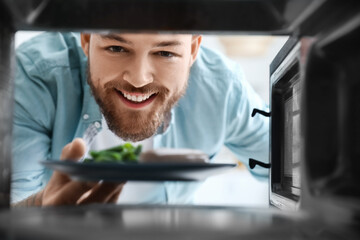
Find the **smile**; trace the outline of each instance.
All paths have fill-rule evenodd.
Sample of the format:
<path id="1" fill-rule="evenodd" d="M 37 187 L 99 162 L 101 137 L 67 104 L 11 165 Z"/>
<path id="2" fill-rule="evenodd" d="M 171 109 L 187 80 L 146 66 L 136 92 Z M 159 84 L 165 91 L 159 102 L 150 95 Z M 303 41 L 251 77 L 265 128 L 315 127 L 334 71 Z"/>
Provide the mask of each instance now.
<path id="1" fill-rule="evenodd" d="M 138 102 L 139 103 L 144 101 L 148 99 L 149 99 L 152 94 L 134 94 L 134 95 L 127 93 L 123 93 L 123 96 L 129 100 L 134 102 Z"/>
<path id="2" fill-rule="evenodd" d="M 125 105 L 131 108 L 135 108 L 136 109 L 144 107 L 148 105 L 156 98 L 157 94 L 157 93 L 146 94 L 136 93 L 123 92 L 123 91 L 116 90 L 120 98 Z"/>

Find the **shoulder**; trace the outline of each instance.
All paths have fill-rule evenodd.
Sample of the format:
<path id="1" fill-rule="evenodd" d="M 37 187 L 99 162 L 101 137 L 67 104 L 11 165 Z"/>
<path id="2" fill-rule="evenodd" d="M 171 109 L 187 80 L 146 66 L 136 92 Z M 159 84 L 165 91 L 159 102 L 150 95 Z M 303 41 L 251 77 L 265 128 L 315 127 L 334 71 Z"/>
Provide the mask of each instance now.
<path id="1" fill-rule="evenodd" d="M 239 70 L 239 66 L 237 63 L 218 51 L 212 50 L 206 47 L 202 46 L 199 51 L 198 57 L 197 58 L 193 66 L 194 69 L 200 71 L 204 74 L 209 74 L 213 75 L 215 73 L 217 77 L 218 76 L 230 75 L 234 74 Z"/>
<path id="2" fill-rule="evenodd" d="M 205 47 L 201 47 L 198 56 L 191 69 L 190 76 L 190 81 L 196 85 L 201 88 L 212 88 L 217 91 L 228 91 L 236 85 L 236 88 L 241 87 L 242 83 L 244 80 L 244 75 L 241 66 L 221 53 L 210 49 Z"/>
<path id="3" fill-rule="evenodd" d="M 46 32 L 44 32 L 20 45 L 16 50 L 16 55 L 17 61 L 23 65 L 23 67 L 30 70 L 34 68 L 40 72 L 47 72 L 55 67 L 80 67 L 80 59 L 83 57 L 81 52 L 79 34 L 75 33 Z"/>

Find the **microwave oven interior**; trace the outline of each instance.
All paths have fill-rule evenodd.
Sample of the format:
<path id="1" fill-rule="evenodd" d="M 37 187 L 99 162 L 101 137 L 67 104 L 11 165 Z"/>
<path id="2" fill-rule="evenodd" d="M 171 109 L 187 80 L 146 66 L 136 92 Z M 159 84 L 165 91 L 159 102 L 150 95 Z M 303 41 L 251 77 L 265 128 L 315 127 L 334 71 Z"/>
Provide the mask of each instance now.
<path id="1" fill-rule="evenodd" d="M 304 206 L 311 204 L 313 209 L 320 205 L 335 206 L 340 209 L 348 209 L 344 212 L 350 215 L 359 211 L 360 207 L 360 165 L 359 161 L 360 117 L 360 108 L 358 103 L 360 86 L 360 74 L 358 70 L 358 65 L 360 58 L 360 28 L 359 13 L 355 16 L 349 16 L 347 21 L 340 23 L 339 28 L 326 35 L 314 43 L 313 49 L 309 54 L 304 78 L 306 79 L 304 86 L 305 91 L 303 104 L 304 110 L 304 127 L 303 131 L 304 137 L 304 173 L 305 177 L 303 182 L 305 186 L 302 190 L 304 194 Z"/>
<path id="2" fill-rule="evenodd" d="M 360 58 L 360 1 L 304 0 L 172 0 L 130 0 L 116 1 L 74 0 L 65 2 L 61 0 L 0 0 L 0 207 L 0 239 L 73 239 L 78 238 L 97 239 L 101 238 L 116 239 L 122 236 L 128 239 L 273 239 L 359 239 L 360 211 L 360 170 L 359 166 L 360 122 L 359 100 L 360 76 L 358 69 Z M 275 58 L 270 67 L 271 104 L 270 120 L 271 124 L 270 153 L 270 193 L 269 200 L 273 207 L 266 209 L 246 209 L 235 207 L 147 206 L 107 206 L 95 205 L 79 207 L 41 208 L 16 209 L 10 208 L 11 170 L 11 144 L 14 56 L 14 33 L 19 30 L 86 31 L 151 31 L 170 32 L 269 35 L 291 35 L 290 39 Z"/>

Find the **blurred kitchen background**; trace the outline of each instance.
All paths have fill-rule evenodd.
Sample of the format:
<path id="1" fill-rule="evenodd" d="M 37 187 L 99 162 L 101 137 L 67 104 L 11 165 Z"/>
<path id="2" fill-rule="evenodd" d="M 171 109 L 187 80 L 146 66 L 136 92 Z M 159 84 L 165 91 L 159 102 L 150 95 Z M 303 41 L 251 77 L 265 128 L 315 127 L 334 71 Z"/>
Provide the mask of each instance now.
<path id="1" fill-rule="evenodd" d="M 203 35 L 203 45 L 207 46 L 217 51 L 226 55 L 230 58 L 239 63 L 243 70 L 247 79 L 256 91 L 265 102 L 269 103 L 269 66 L 272 60 L 289 37 L 285 36 L 261 36 L 207 35 Z M 195 204 L 204 205 L 222 205 L 252 207 L 268 207 L 269 195 L 269 187 L 268 182 L 260 182 L 251 176 L 244 165 L 240 164 L 237 168 L 220 175 L 214 176 L 207 179 L 198 190 L 195 195 Z M 214 162 L 239 162 L 229 150 L 224 147 L 214 160 Z M 18 31 L 15 36 L 15 48 L 23 42 L 39 34 L 40 32 Z"/>

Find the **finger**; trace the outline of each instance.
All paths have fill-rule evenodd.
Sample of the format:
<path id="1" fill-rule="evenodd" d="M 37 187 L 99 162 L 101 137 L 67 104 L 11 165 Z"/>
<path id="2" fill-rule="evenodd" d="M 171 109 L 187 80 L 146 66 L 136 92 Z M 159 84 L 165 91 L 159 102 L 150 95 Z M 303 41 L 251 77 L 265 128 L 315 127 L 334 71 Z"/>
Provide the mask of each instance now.
<path id="1" fill-rule="evenodd" d="M 109 197 L 105 202 L 108 203 L 117 203 L 119 197 L 122 191 L 122 189 L 118 190 L 120 191 L 116 191 L 112 194 L 113 195 Z"/>
<path id="2" fill-rule="evenodd" d="M 77 202 L 80 197 L 91 189 L 95 186 L 91 183 L 75 181 L 70 181 L 57 191 L 53 191 L 52 193 L 43 193 L 48 195 L 44 198 L 43 205 L 48 205 L 46 206 L 53 205 L 51 206 L 58 205 L 73 205 Z"/>
<path id="3" fill-rule="evenodd" d="M 118 198 L 120 195 L 122 191 L 125 184 L 125 182 L 120 184 L 119 184 L 117 189 L 113 191 L 113 193 L 106 198 L 108 199 L 105 199 L 104 203 L 116 203 Z"/>
<path id="4" fill-rule="evenodd" d="M 79 205 L 94 203 L 104 203 L 108 201 L 108 199 L 112 197 L 115 193 L 120 191 L 121 192 L 123 185 L 124 184 L 112 183 L 100 183 L 97 185 L 87 193 L 85 197 L 84 196 L 79 199 L 77 203 Z"/>
<path id="5" fill-rule="evenodd" d="M 86 145 L 83 139 L 79 138 L 76 138 L 70 143 L 65 146 L 62 151 L 60 159 L 62 160 L 66 159 L 67 160 L 77 160 L 81 159 L 84 155 L 86 150 Z"/>
<path id="6" fill-rule="evenodd" d="M 78 160 L 84 155 L 86 150 L 86 146 L 84 140 L 80 138 L 76 138 L 70 143 L 65 146 L 62 151 L 60 159 L 63 160 Z M 54 173 L 52 177 L 49 182 L 53 185 L 55 191 L 60 187 L 70 180 L 69 176 L 60 172 L 56 171 L 54 171 Z"/>
<path id="7" fill-rule="evenodd" d="M 91 192 L 86 198 L 82 198 L 76 203 L 80 205 L 92 203 L 104 203 L 108 201 L 116 193 L 121 191 L 123 187 L 124 183 L 110 183 L 106 182 L 104 183 L 100 183 L 97 185 L 92 189 L 91 188 Z"/>

